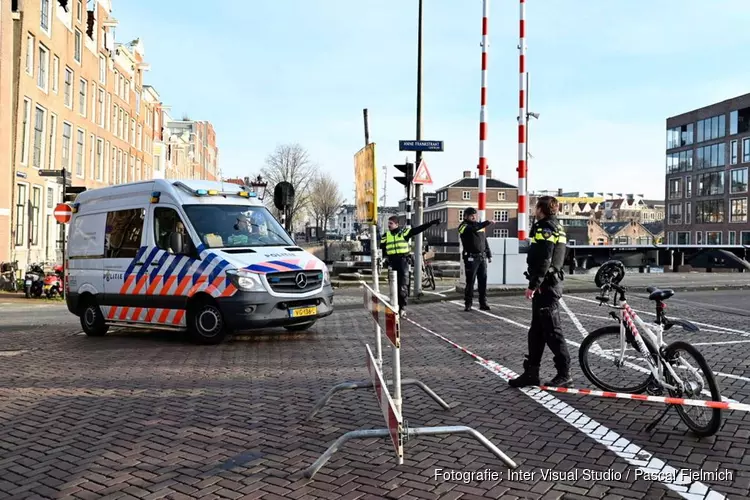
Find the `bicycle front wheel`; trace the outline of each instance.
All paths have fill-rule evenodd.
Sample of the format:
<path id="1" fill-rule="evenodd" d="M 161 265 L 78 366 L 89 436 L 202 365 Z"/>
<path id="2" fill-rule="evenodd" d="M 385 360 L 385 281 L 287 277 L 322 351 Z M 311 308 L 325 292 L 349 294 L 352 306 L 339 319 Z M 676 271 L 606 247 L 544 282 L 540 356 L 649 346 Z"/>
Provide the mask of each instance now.
<path id="1" fill-rule="evenodd" d="M 636 348 L 627 342 L 622 347 L 620 337 L 620 326 L 607 326 L 590 333 L 583 341 L 579 349 L 579 362 L 582 370 L 587 379 L 597 387 L 604 391 L 636 394 L 644 392 L 653 379 L 647 362 Z M 619 361 L 624 348 L 623 363 Z"/>
<path id="2" fill-rule="evenodd" d="M 666 348 L 665 357 L 667 361 L 686 386 L 685 391 L 669 390 L 670 396 L 678 398 L 695 399 L 703 399 L 704 388 L 708 389 L 712 401 L 722 402 L 718 385 L 712 371 L 702 354 L 692 345 L 683 341 L 675 341 Z M 687 427 L 697 435 L 703 437 L 714 435 L 719 429 L 721 425 L 721 410 L 716 408 L 676 405 L 676 410 Z M 668 382 L 674 385 L 671 375 L 668 371 L 665 375 Z M 686 359 L 685 353 L 696 362 L 690 364 Z M 701 376 L 701 380 L 696 380 L 697 376 Z"/>

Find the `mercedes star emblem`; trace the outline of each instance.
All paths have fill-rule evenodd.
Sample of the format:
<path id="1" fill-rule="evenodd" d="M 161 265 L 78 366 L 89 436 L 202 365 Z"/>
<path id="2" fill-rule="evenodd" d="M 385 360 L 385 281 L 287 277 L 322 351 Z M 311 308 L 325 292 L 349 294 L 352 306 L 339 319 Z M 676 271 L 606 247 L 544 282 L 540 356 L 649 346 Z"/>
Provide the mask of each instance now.
<path id="1" fill-rule="evenodd" d="M 303 273 L 298 273 L 295 278 L 295 282 L 297 286 L 301 289 L 304 288 L 307 284 L 307 278 L 305 274 Z"/>

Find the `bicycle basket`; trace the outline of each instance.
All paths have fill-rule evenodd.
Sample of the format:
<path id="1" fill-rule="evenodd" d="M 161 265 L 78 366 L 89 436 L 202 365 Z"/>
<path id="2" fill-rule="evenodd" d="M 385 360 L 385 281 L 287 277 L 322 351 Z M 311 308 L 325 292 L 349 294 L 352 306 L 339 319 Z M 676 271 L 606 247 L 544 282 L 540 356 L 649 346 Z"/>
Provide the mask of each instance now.
<path id="1" fill-rule="evenodd" d="M 598 288 L 601 288 L 606 285 L 619 284 L 624 279 L 625 273 L 624 265 L 620 261 L 610 260 L 601 265 L 595 276 L 595 283 Z"/>

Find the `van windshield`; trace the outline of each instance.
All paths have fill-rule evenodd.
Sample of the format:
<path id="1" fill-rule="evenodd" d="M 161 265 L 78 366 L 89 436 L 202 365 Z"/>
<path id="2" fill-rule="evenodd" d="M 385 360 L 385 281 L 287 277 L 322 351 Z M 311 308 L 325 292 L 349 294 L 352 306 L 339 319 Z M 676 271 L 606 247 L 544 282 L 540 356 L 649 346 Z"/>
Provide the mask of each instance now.
<path id="1" fill-rule="evenodd" d="M 184 209 L 202 243 L 208 248 L 224 248 L 278 246 L 285 246 L 294 244 L 283 228 L 265 207 L 255 207 L 244 205 L 185 205 Z"/>

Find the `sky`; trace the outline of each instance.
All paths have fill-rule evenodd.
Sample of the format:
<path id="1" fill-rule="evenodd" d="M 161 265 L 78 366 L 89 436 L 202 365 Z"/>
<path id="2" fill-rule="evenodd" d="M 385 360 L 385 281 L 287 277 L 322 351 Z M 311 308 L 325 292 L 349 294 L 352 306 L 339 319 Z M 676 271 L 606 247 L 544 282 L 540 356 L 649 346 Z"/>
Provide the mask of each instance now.
<path id="1" fill-rule="evenodd" d="M 211 0 L 112 0 L 118 43 L 141 37 L 150 69 L 144 80 L 155 87 L 176 120 L 184 115 L 213 123 L 217 134 L 220 167 L 224 177 L 256 175 L 277 145 L 297 143 L 306 148 L 312 160 L 339 181 L 343 197 L 351 203 L 354 197 L 354 154 L 365 145 L 362 109 L 368 108 L 370 140 L 375 143 L 380 190 L 387 170 L 387 204 L 393 205 L 404 196 L 404 187 L 392 179 L 399 174 L 391 165 L 414 159 L 414 153 L 399 152 L 398 141 L 416 139 L 417 0 Z M 750 92 L 750 65 L 746 64 L 750 37 L 750 0 L 527 0 L 527 65 L 530 76 L 530 110 L 540 115 L 529 128 L 529 190 L 633 192 L 651 198 L 664 199 L 666 118 Z M 444 140 L 446 150 L 423 155 L 435 184 L 425 189 L 433 190 L 460 178 L 465 170 L 476 172 L 479 150 L 482 0 L 424 0 L 423 47 L 422 140 Z M 517 186 L 518 47 L 518 2 L 491 0 L 489 23 L 488 96 L 488 138 L 486 152 L 493 177 Z"/>

